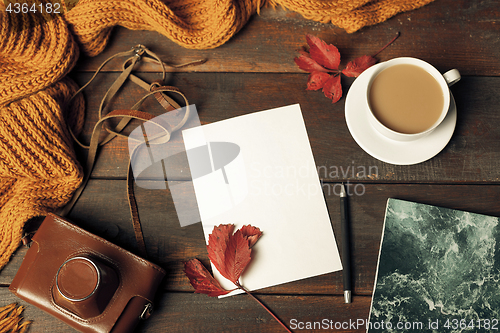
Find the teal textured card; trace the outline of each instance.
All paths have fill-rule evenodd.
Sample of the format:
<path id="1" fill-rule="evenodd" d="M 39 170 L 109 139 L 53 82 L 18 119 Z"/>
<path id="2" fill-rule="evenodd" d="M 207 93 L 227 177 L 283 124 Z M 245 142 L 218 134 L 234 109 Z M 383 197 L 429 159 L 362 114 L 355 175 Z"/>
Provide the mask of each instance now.
<path id="1" fill-rule="evenodd" d="M 498 286 L 500 279 L 500 247 L 497 242 L 500 238 L 500 218 L 394 199 L 388 199 L 383 234 L 380 251 L 369 321 L 367 325 L 367 332 L 492 332 L 500 330 L 500 290 Z"/>

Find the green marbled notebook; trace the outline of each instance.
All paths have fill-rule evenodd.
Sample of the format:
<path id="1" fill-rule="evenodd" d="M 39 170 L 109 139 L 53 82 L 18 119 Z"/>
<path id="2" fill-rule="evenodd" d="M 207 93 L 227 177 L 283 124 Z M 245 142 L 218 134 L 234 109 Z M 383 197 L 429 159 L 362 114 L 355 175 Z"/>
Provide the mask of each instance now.
<path id="1" fill-rule="evenodd" d="M 388 199 L 383 234 L 380 251 L 370 315 L 367 325 L 367 332 L 500 332 L 500 245 L 496 245 L 500 237 L 500 218 L 394 199 Z"/>

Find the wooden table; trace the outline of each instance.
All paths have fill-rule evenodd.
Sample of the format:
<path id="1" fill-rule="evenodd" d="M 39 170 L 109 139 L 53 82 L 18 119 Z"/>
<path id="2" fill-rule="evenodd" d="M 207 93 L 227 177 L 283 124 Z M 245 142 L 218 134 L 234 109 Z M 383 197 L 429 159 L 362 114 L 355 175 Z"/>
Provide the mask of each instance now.
<path id="1" fill-rule="evenodd" d="M 437 0 L 423 8 L 398 15 L 383 23 L 351 34 L 333 26 L 306 20 L 297 14 L 279 9 L 265 8 L 226 44 L 216 49 L 199 51 L 183 49 L 157 33 L 116 28 L 105 51 L 95 58 L 81 57 L 77 66 L 70 76 L 80 84 L 85 83 L 103 60 L 140 42 L 154 51 L 166 62 L 181 63 L 207 58 L 206 64 L 171 71 L 167 82 L 181 89 L 192 103 L 196 105 L 203 124 L 266 109 L 297 103 L 301 106 L 316 164 L 327 168 L 372 167 L 372 174 L 361 177 L 350 172 L 343 175 L 319 174 L 325 184 L 344 182 L 361 185 L 365 193 L 349 197 L 352 228 L 354 292 L 352 305 L 343 303 L 342 271 L 261 290 L 254 293 L 290 327 L 293 319 L 302 323 L 326 320 L 336 323 L 347 323 L 368 318 L 386 202 L 390 197 L 481 213 L 500 216 L 500 1 Z M 401 56 L 417 57 L 429 62 L 442 72 L 456 67 L 464 77 L 451 90 L 456 100 L 458 119 L 452 139 L 438 155 L 425 162 L 409 166 L 396 166 L 379 161 L 362 150 L 352 138 L 346 125 L 344 111 L 345 97 L 333 105 L 321 92 L 305 91 L 308 74 L 298 69 L 293 60 L 305 43 L 305 34 L 313 34 L 338 47 L 342 56 L 341 68 L 350 60 L 365 54 L 373 54 L 398 33 L 402 33 L 397 41 L 377 56 L 382 61 Z M 279 332 L 283 329 L 249 296 L 241 295 L 221 300 L 194 293 L 183 271 L 183 262 L 196 257 L 209 265 L 201 224 L 180 227 L 170 194 L 166 191 L 136 189 L 136 193 L 148 251 L 152 261 L 166 269 L 167 275 L 159 295 L 154 315 L 138 328 L 138 332 Z M 78 225 L 133 252 L 136 248 L 126 197 L 126 176 L 128 153 L 126 140 L 116 139 L 102 149 L 88 186 L 69 217 Z M 118 75 L 122 62 L 114 60 L 85 93 L 87 104 L 87 115 L 84 139 L 88 140 L 91 128 L 96 121 L 98 105 L 105 91 Z M 70 332 L 70 328 L 28 304 L 24 316 L 33 321 L 31 332 Z M 18 301 L 7 289 L 27 250 L 20 248 L 0 275 L 2 303 Z M 130 107 L 144 93 L 137 86 L 128 83 L 113 103 L 117 106 Z M 341 246 L 338 195 L 324 193 L 339 246 Z M 148 65 L 140 68 L 139 76 L 149 82 L 159 77 L 158 68 Z M 343 76 L 344 96 L 354 80 Z M 329 331 L 362 332 L 366 326 L 345 329 Z M 151 101 L 152 112 L 162 112 Z"/>

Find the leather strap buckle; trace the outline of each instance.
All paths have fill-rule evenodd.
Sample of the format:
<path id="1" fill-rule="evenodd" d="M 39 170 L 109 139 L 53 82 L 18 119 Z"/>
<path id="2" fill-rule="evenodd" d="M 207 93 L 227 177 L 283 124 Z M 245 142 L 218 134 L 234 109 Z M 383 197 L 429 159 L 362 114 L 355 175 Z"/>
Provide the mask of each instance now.
<path id="1" fill-rule="evenodd" d="M 141 314 L 139 318 L 142 320 L 144 320 L 148 319 L 151 315 L 153 311 L 153 304 L 151 303 L 149 303 L 145 305 L 144 309 Z"/>
<path id="2" fill-rule="evenodd" d="M 26 234 L 22 237 L 21 241 L 22 240 L 23 245 L 27 247 L 28 248 L 30 248 L 32 243 L 32 236 L 34 235 L 30 234 Z"/>
<path id="3" fill-rule="evenodd" d="M 140 44 L 133 46 L 132 49 L 137 57 L 141 58 L 142 56 L 146 51 L 146 47 L 144 45 Z"/>

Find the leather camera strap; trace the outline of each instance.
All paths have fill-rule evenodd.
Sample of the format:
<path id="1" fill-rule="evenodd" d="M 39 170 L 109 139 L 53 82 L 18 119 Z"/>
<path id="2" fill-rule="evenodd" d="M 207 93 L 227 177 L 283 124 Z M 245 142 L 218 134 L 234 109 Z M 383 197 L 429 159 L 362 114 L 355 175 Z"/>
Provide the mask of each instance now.
<path id="1" fill-rule="evenodd" d="M 163 85 L 166 73 L 165 66 L 174 67 L 179 67 L 196 64 L 202 64 L 204 60 L 189 63 L 184 65 L 176 66 L 167 65 L 160 60 L 157 55 L 140 44 L 128 51 L 116 54 L 103 62 L 89 81 L 74 94 L 72 99 L 76 96 L 91 83 L 106 64 L 111 60 L 118 57 L 128 57 L 123 64 L 121 73 L 105 94 L 99 107 L 99 118 L 93 129 L 89 145 L 82 144 L 70 130 L 71 135 L 77 144 L 88 150 L 84 179 L 81 186 L 77 190 L 67 205 L 58 213 L 62 216 L 67 215 L 76 203 L 88 182 L 94 166 L 99 147 L 109 142 L 117 136 L 129 137 L 120 133 L 132 119 L 147 121 L 160 127 L 162 133 L 154 138 L 144 136 L 144 141 L 138 144 L 130 156 L 131 161 L 136 150 L 142 145 L 159 144 L 168 142 L 172 133 L 183 127 L 190 115 L 188 100 L 182 92 L 175 87 Z M 138 110 L 147 97 L 154 96 L 159 103 L 167 112 L 181 108 L 166 92 L 179 94 L 185 102 L 186 111 L 182 120 L 170 130 L 150 113 Z M 110 101 L 126 81 L 127 78 L 149 92 L 130 109 L 123 109 L 115 110 L 103 115 Z M 147 253 L 134 192 L 134 178 L 130 160 L 129 160 L 127 175 L 127 196 L 135 235 L 140 255 L 147 259 Z M 140 60 L 160 65 L 162 69 L 162 79 L 149 84 L 131 73 L 135 66 Z M 107 126 L 106 121 L 112 119 L 121 119 L 112 129 Z M 104 138 L 100 139 L 103 129 L 109 132 Z M 145 133 L 144 124 L 140 124 L 144 133 Z"/>

